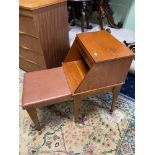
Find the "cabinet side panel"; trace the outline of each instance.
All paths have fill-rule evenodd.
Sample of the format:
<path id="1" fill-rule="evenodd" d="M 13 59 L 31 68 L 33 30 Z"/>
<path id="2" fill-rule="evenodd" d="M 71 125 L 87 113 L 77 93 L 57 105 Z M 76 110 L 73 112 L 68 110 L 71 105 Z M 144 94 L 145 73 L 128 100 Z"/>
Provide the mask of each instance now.
<path id="1" fill-rule="evenodd" d="M 64 62 L 68 62 L 73 61 L 80 60 L 81 58 L 80 52 L 77 46 L 76 40 L 75 39 L 65 59 Z"/>
<path id="2" fill-rule="evenodd" d="M 69 35 L 68 30 L 67 11 L 67 2 L 62 2 L 64 3 L 60 3 L 42 8 L 39 9 L 34 11 L 34 17 L 36 28 L 38 32 L 40 38 L 41 44 L 43 50 L 47 68 L 49 68 L 61 66 L 61 64 L 67 54 L 67 53 L 69 49 Z"/>
<path id="3" fill-rule="evenodd" d="M 99 88 L 104 87 L 121 83 L 125 81 L 128 71 L 132 61 L 133 57 L 128 57 L 130 58 L 127 58 L 111 61 L 99 63 L 94 65 L 92 68 L 85 77 L 84 79 L 76 91 L 76 93 L 80 93 L 81 92 L 90 90 Z"/>

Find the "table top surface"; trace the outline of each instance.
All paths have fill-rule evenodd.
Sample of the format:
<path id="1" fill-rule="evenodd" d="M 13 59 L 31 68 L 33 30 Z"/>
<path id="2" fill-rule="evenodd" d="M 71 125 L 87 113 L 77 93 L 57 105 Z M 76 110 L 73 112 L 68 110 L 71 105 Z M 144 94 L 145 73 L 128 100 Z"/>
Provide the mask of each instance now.
<path id="1" fill-rule="evenodd" d="M 100 31 L 94 32 L 87 32 L 79 34 L 77 34 L 77 40 L 81 43 L 82 43 L 87 52 L 91 56 L 95 63 L 106 61 L 123 58 L 128 57 L 133 57 L 134 55 L 134 53 L 130 50 L 123 44 L 119 41 L 113 36 L 108 32 L 104 30 Z"/>
<path id="2" fill-rule="evenodd" d="M 52 5 L 63 2 L 68 1 L 66 0 L 19 0 L 19 4 L 20 8 L 30 9 L 31 10 L 37 9 L 42 7 L 46 7 L 47 6 Z"/>

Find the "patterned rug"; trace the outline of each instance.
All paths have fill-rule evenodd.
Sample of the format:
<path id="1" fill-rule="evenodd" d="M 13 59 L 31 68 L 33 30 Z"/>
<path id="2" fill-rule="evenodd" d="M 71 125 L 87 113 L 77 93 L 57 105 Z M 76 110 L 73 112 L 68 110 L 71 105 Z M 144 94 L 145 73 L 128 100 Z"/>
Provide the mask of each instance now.
<path id="1" fill-rule="evenodd" d="M 79 118 L 79 123 L 75 124 L 72 120 L 72 101 L 70 101 L 50 106 L 44 108 L 38 109 L 39 119 L 42 126 L 42 130 L 38 132 L 29 117 L 26 111 L 20 107 L 20 118 L 19 123 L 20 131 L 19 135 L 20 139 L 20 155 L 103 155 L 116 155 L 134 155 L 134 104 L 134 100 L 130 99 L 123 95 L 119 95 L 116 105 L 116 110 L 111 114 L 109 113 L 109 109 L 111 105 L 111 93 L 107 93 L 89 97 L 82 101 Z M 23 78 L 24 72 L 20 69 L 20 104 L 21 102 L 22 88 Z"/>

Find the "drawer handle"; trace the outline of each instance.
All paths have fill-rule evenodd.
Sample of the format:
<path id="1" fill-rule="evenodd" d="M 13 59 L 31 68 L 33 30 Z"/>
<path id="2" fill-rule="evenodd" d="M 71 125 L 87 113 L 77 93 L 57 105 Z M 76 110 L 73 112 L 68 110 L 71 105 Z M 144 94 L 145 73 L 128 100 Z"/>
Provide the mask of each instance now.
<path id="1" fill-rule="evenodd" d="M 25 32 L 21 31 L 19 31 L 19 34 L 23 35 L 27 35 L 33 37 L 37 39 L 39 39 L 39 38 L 35 36 Z"/>
<path id="2" fill-rule="evenodd" d="M 33 51 L 33 50 L 25 46 L 21 46 L 19 47 L 29 51 Z"/>

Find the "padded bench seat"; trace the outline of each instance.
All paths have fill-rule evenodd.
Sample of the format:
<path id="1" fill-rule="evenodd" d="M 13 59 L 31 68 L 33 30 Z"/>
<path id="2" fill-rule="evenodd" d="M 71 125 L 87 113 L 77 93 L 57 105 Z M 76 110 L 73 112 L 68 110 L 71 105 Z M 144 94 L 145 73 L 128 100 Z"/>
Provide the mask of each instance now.
<path id="1" fill-rule="evenodd" d="M 25 109 L 32 107 L 39 107 L 44 106 L 55 103 L 61 102 L 67 100 L 69 100 L 71 97 L 71 93 L 62 67 L 57 67 L 59 68 L 55 68 L 46 70 L 31 72 L 25 74 L 24 77 L 23 95 L 22 102 L 22 107 Z"/>

